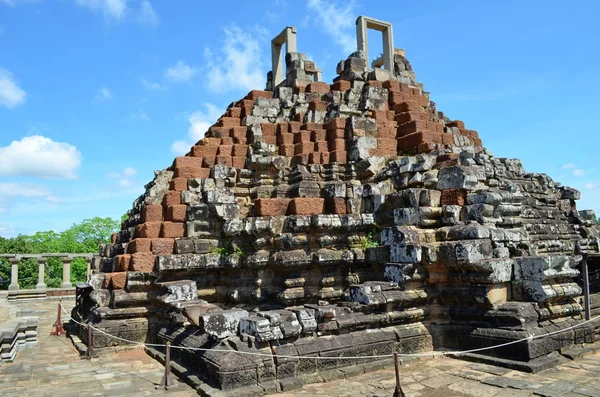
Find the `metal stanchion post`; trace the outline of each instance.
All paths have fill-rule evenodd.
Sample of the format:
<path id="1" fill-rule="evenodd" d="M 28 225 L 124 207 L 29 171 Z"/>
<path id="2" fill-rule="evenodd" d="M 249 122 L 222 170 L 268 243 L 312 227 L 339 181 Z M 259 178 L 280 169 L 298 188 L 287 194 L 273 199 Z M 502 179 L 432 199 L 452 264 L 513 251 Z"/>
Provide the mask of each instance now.
<path id="1" fill-rule="evenodd" d="M 162 379 L 160 384 L 156 386 L 156 389 L 163 388 L 163 386 L 166 391 L 177 386 L 177 382 L 173 381 L 170 369 L 170 345 L 171 345 L 169 341 L 166 342 L 165 363 L 165 372 Z"/>
<path id="2" fill-rule="evenodd" d="M 62 310 L 62 299 L 60 299 L 58 305 L 58 310 L 57 319 L 55 325 L 55 329 L 50 335 L 56 336 L 60 336 L 64 334 L 65 333 L 62 326 L 62 320 L 61 316 Z"/>
<path id="3" fill-rule="evenodd" d="M 396 352 L 395 351 L 393 355 L 394 357 L 395 375 L 396 381 L 396 385 L 393 397 L 406 397 L 400 385 L 400 380 L 399 367 L 398 356 Z"/>

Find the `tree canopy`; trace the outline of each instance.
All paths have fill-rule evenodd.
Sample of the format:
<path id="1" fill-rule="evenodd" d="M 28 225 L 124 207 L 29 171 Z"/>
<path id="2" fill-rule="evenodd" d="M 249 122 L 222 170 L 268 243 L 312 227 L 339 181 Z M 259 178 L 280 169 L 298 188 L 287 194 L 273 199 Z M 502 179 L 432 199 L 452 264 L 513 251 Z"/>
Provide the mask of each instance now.
<path id="1" fill-rule="evenodd" d="M 119 229 L 120 221 L 109 218 L 94 217 L 73 225 L 63 232 L 48 231 L 38 232 L 32 235 L 21 235 L 11 238 L 0 238 L 0 254 L 27 254 L 50 253 L 93 253 L 98 251 L 99 244 L 109 243 L 111 234 Z M 38 277 L 38 266 L 36 260 L 22 260 L 19 266 L 19 283 L 22 288 L 34 288 Z M 49 288 L 60 286 L 62 279 L 62 263 L 59 258 L 49 258 L 46 267 L 45 282 Z M 72 262 L 71 273 L 71 282 L 85 281 L 87 265 L 84 259 L 77 259 Z M 0 289 L 7 289 L 10 282 L 10 263 L 6 260 L 0 260 L 0 275 L 2 282 Z"/>

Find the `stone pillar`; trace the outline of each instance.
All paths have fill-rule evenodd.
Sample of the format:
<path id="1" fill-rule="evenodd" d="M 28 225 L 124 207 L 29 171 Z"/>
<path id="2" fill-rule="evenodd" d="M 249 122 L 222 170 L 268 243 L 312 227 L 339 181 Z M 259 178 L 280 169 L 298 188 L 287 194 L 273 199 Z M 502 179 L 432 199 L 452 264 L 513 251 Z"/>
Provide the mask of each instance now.
<path id="1" fill-rule="evenodd" d="M 284 80 L 284 55 L 282 51 L 282 46 L 286 43 L 286 53 L 297 52 L 296 35 L 296 28 L 288 26 L 278 35 L 271 41 L 272 59 L 272 87 L 273 89 Z"/>
<path id="2" fill-rule="evenodd" d="M 72 288 L 72 283 L 71 285 L 70 278 L 71 266 L 72 258 L 68 257 L 64 257 L 62 258 L 63 266 L 63 281 L 61 285 L 61 288 Z"/>
<path id="3" fill-rule="evenodd" d="M 92 258 L 86 257 L 86 259 L 85 257 L 87 266 L 86 275 L 86 281 L 90 279 L 89 278 L 91 273 L 91 264 Z"/>
<path id="4" fill-rule="evenodd" d="M 16 257 L 12 258 L 8 258 L 11 264 L 11 282 L 8 288 L 9 291 L 16 291 L 20 289 L 20 287 L 18 281 L 18 266 L 20 261 L 20 257 Z"/>
<path id="5" fill-rule="evenodd" d="M 367 61 L 369 60 L 368 53 L 368 41 L 367 30 L 370 29 L 376 30 L 382 32 L 383 40 L 383 64 L 385 69 L 393 73 L 394 55 L 393 30 L 391 23 L 364 16 L 360 16 L 356 22 L 357 44 L 357 49 L 363 52 Z"/>
<path id="6" fill-rule="evenodd" d="M 47 259 L 44 257 L 39 256 L 41 257 L 37 257 L 38 265 L 38 282 L 36 285 L 36 289 L 39 290 L 45 290 L 47 287 L 45 283 L 45 267 Z"/>

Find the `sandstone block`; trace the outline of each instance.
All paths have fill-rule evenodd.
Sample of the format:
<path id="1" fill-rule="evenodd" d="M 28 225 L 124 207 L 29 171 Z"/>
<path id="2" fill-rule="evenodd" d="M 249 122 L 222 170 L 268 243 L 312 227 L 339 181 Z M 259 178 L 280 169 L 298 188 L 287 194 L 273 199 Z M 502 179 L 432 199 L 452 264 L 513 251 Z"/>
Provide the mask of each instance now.
<path id="1" fill-rule="evenodd" d="M 181 237 L 185 237 L 185 223 L 175 222 L 163 222 L 161 226 L 160 237 L 174 238 Z"/>
<path id="2" fill-rule="evenodd" d="M 307 215 L 324 214 L 324 198 L 293 198 L 290 203 L 288 210 L 288 214 L 293 215 Z"/>
<path id="3" fill-rule="evenodd" d="M 163 210 L 162 205 L 158 204 L 150 204 L 145 206 L 142 210 L 142 214 L 141 218 L 142 222 L 159 222 L 163 220 Z"/>
<path id="4" fill-rule="evenodd" d="M 168 255 L 173 254 L 174 250 L 174 239 L 170 238 L 160 238 L 156 239 L 151 239 L 151 250 L 153 255 Z"/>
<path id="5" fill-rule="evenodd" d="M 157 238 L 160 234 L 161 222 L 146 222 L 136 226 L 136 230 L 135 235 L 136 237 L 147 238 Z"/>
<path id="6" fill-rule="evenodd" d="M 254 201 L 254 212 L 255 216 L 281 216 L 286 214 L 290 200 L 286 198 L 261 198 Z"/>
<path id="7" fill-rule="evenodd" d="M 152 272 L 154 269 L 155 260 L 155 256 L 150 252 L 143 252 L 139 253 L 131 254 L 130 266 L 129 270 L 139 272 Z"/>
<path id="8" fill-rule="evenodd" d="M 187 219 L 187 205 L 183 204 L 179 205 L 176 205 L 167 207 L 167 214 L 166 219 L 167 221 L 180 222 L 185 222 Z"/>
<path id="9" fill-rule="evenodd" d="M 167 207 L 175 205 L 180 205 L 181 203 L 181 192 L 175 191 L 169 191 L 165 193 L 163 200 L 163 204 Z"/>
<path id="10" fill-rule="evenodd" d="M 151 243 L 151 239 L 149 238 L 137 238 L 132 240 L 128 243 L 127 250 L 128 248 L 128 253 L 132 254 L 138 252 L 150 252 Z"/>

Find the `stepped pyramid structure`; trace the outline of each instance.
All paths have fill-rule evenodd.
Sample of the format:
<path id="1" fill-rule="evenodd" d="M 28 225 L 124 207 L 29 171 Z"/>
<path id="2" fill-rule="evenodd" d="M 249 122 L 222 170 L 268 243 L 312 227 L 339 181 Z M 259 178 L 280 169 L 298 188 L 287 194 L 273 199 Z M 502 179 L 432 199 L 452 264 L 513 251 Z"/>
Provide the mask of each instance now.
<path id="1" fill-rule="evenodd" d="M 208 351 L 173 350 L 177 360 L 196 370 L 204 382 L 218 389 L 246 388 L 273 391 L 332 373 L 353 373 L 345 368 L 378 360 L 356 357 L 485 347 L 560 330 L 583 322 L 579 265 L 585 253 L 598 252 L 598 231 L 591 225 L 591 212 L 578 212 L 575 204 L 580 192 L 554 182 L 547 175 L 526 172 L 519 160 L 494 157 L 482 144 L 477 132 L 439 112 L 413 71 L 402 50 L 394 48 L 391 24 L 361 16 L 357 21 L 358 51 L 339 63 L 333 84 L 322 82 L 321 70 L 296 49 L 296 28 L 287 27 L 272 41 L 273 63 L 265 91 L 253 91 L 230 107 L 189 152 L 155 175 L 110 244 L 102 246 L 87 287 L 80 289 L 74 316 L 113 335 L 130 340 L 187 346 Z M 589 323 L 569 332 L 481 352 L 470 357 L 528 370 L 544 368 L 556 361 L 553 352 L 570 345 L 595 341 L 599 332 Z M 368 66 L 367 29 L 382 31 L 385 54 Z M 122 343 L 99 333 L 94 341 L 97 348 Z M 355 357 L 350 360 L 309 360 L 295 356 Z M 600 299 L 593 295 L 592 314 L 600 312 Z M 239 352 L 265 353 L 263 357 Z"/>

